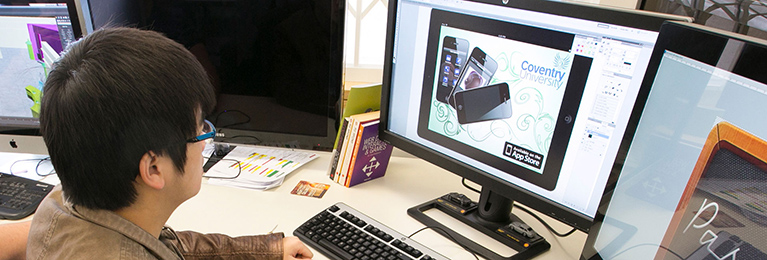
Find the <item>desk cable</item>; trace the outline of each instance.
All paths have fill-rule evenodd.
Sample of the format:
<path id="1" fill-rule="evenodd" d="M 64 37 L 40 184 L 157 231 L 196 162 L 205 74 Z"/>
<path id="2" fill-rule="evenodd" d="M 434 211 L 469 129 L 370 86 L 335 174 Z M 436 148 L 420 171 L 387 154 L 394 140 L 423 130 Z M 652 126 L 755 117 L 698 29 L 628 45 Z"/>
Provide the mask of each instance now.
<path id="1" fill-rule="evenodd" d="M 14 167 L 17 163 L 27 161 L 37 161 L 37 163 L 35 167 L 35 172 L 38 176 L 43 177 L 45 177 L 51 175 L 56 174 L 55 168 L 54 170 L 53 168 L 50 172 L 46 173 L 40 173 L 39 169 L 41 164 L 46 161 L 50 161 L 50 157 L 44 157 L 46 158 L 38 159 L 26 159 L 18 160 L 12 163 L 9 168 L 9 174 L 12 175 L 17 175 L 13 170 Z"/>
<path id="2" fill-rule="evenodd" d="M 240 114 L 244 116 L 245 120 L 243 121 L 232 123 L 223 126 L 217 127 L 220 128 L 225 128 L 237 125 L 249 123 L 251 121 L 251 117 L 245 113 L 239 110 L 232 110 L 226 109 L 216 114 L 214 119 L 213 122 L 214 125 L 218 125 L 218 120 L 221 115 L 225 113 L 235 112 Z"/>
<path id="3" fill-rule="evenodd" d="M 426 226 L 416 231 L 407 237 L 410 238 L 424 230 L 428 229 L 432 229 L 441 233 L 447 236 L 451 240 L 473 255 L 474 256 L 476 260 L 479 260 L 477 254 L 467 247 L 458 242 L 454 237 L 447 232 L 442 229 L 442 228 L 434 226 Z"/>
<path id="4" fill-rule="evenodd" d="M 228 176 L 208 176 L 204 174 L 202 177 L 204 177 L 214 179 L 235 179 L 239 177 L 241 175 L 242 171 L 242 162 L 238 160 L 232 159 L 226 159 L 222 158 L 217 162 L 216 163 L 223 161 L 234 161 L 233 165 L 237 164 L 238 172 L 235 176 L 230 177 Z M 205 160 L 209 160 L 211 158 L 209 157 L 204 157 Z"/>

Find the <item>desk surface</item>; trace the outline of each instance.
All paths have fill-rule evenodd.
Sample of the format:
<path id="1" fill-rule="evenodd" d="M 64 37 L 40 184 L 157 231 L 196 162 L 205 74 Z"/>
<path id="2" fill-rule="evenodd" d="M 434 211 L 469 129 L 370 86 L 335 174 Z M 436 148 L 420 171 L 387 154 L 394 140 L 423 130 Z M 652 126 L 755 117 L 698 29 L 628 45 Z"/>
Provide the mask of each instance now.
<path id="1" fill-rule="evenodd" d="M 478 195 L 462 186 L 460 177 L 420 159 L 406 156 L 393 156 L 384 177 L 349 188 L 344 187 L 329 180 L 326 174 L 331 154 L 317 151 L 318 158 L 287 176 L 282 186 L 266 191 L 260 191 L 220 186 L 204 183 L 198 195 L 182 204 L 168 221 L 168 225 L 177 230 L 193 230 L 206 233 L 221 233 L 233 236 L 268 233 L 273 230 L 291 236 L 293 230 L 312 216 L 333 204 L 343 202 L 405 235 L 409 235 L 425 226 L 407 215 L 406 209 L 454 191 L 465 194 L 474 200 L 478 200 Z M 579 231 L 565 238 L 555 237 L 539 222 L 529 215 L 519 210 L 513 212 L 549 241 L 551 249 L 534 259 L 578 259 L 587 234 Z M 474 259 L 471 255 L 454 243 L 431 230 L 424 230 L 412 238 L 452 259 Z M 493 240 L 481 235 L 474 236 L 467 233 L 474 232 L 437 212 L 426 211 L 433 218 L 446 221 L 459 232 L 504 255 L 513 253 Z M 322 199 L 289 194 L 300 180 L 332 184 Z M 0 170 L 7 171 L 8 165 L 18 158 L 17 154 L 0 153 Z M 540 213 L 539 215 L 561 233 L 569 231 L 569 227 Z M 42 180 L 56 184 L 59 180 L 53 175 Z M 328 259 L 314 250 L 316 259 Z"/>

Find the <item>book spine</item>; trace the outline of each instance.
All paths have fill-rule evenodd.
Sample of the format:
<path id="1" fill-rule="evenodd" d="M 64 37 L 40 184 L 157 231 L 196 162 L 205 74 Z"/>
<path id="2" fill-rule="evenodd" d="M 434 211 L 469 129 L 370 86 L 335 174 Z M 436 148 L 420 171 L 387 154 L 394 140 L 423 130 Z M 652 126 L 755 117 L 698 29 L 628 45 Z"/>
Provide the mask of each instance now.
<path id="1" fill-rule="evenodd" d="M 338 145 L 337 151 L 338 157 L 333 164 L 332 169 L 333 167 L 333 172 L 331 173 L 333 176 L 332 180 L 337 181 L 339 177 L 339 171 L 340 167 L 339 166 L 341 162 L 343 159 L 343 154 L 344 150 L 343 143 L 344 142 L 346 142 L 349 136 L 347 132 L 351 130 L 352 122 L 351 118 L 347 117 L 343 119 L 347 125 L 345 129 L 343 134 L 344 136 L 343 142 L 340 142 Z"/>
<path id="2" fill-rule="evenodd" d="M 356 131 L 359 125 L 357 121 L 352 116 L 349 123 L 349 127 L 347 127 L 346 137 L 344 143 L 341 144 L 340 157 L 336 170 L 336 175 L 334 181 L 338 183 L 343 183 L 345 180 L 345 176 L 342 175 L 342 170 L 343 172 L 344 165 L 348 165 L 348 161 L 350 156 L 350 143 L 353 144 L 355 137 L 352 133 L 356 133 Z"/>
<path id="3" fill-rule="evenodd" d="M 346 175 L 347 177 L 344 183 L 343 183 L 345 187 L 350 187 L 350 182 L 352 178 L 354 172 L 353 169 L 354 168 L 357 156 L 360 150 L 360 143 L 362 143 L 363 142 L 362 137 L 365 130 L 365 126 L 361 125 L 358 130 L 356 140 L 354 146 L 352 150 L 352 156 L 350 160 L 349 165 L 346 169 Z"/>
<path id="4" fill-rule="evenodd" d="M 331 180 L 335 180 L 335 172 L 340 155 L 339 147 L 338 143 L 343 142 L 345 135 L 346 130 L 349 122 L 349 118 L 344 118 L 341 126 L 339 130 L 339 136 L 331 155 L 331 163 L 329 164 L 329 168 L 328 173 Z"/>

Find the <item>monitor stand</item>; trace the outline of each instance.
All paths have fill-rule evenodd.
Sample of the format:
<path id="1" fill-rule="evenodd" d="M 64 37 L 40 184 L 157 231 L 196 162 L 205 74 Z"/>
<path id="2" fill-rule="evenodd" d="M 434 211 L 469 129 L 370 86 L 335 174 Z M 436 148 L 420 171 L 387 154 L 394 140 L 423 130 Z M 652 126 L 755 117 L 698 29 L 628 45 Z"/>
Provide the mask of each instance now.
<path id="1" fill-rule="evenodd" d="M 473 202 L 463 194 L 451 193 L 409 209 L 408 210 L 409 215 L 427 226 L 440 228 L 437 232 L 448 238 L 452 237 L 457 243 L 471 250 L 487 259 L 528 259 L 548 250 L 551 246 L 545 239 L 536 233 L 520 219 L 511 212 L 513 201 L 494 193 L 488 189 L 483 188 L 480 197 L 480 203 Z M 431 209 L 437 209 L 492 238 L 508 246 L 517 251 L 514 255 L 507 257 L 502 256 L 471 240 L 459 234 L 443 224 L 428 216 L 424 212 Z"/>

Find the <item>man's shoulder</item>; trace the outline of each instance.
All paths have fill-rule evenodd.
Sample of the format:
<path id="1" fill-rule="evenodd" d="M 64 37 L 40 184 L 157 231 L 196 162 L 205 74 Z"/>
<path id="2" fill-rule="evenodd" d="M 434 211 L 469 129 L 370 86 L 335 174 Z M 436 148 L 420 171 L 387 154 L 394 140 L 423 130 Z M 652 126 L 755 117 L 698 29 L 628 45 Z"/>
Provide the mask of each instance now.
<path id="1" fill-rule="evenodd" d="M 91 223 L 85 223 L 81 220 L 64 215 L 60 215 L 48 223 L 33 223 L 30 231 L 27 252 L 28 259 L 158 259 L 144 247 L 133 240 L 126 237 L 119 233 Z"/>
<path id="2" fill-rule="evenodd" d="M 28 259 L 158 259 L 142 245 L 142 244 L 118 231 L 113 227 L 92 221 L 73 211 L 71 207 L 65 205 L 60 192 L 53 191 L 41 204 L 34 216 L 30 230 L 27 251 Z"/>

